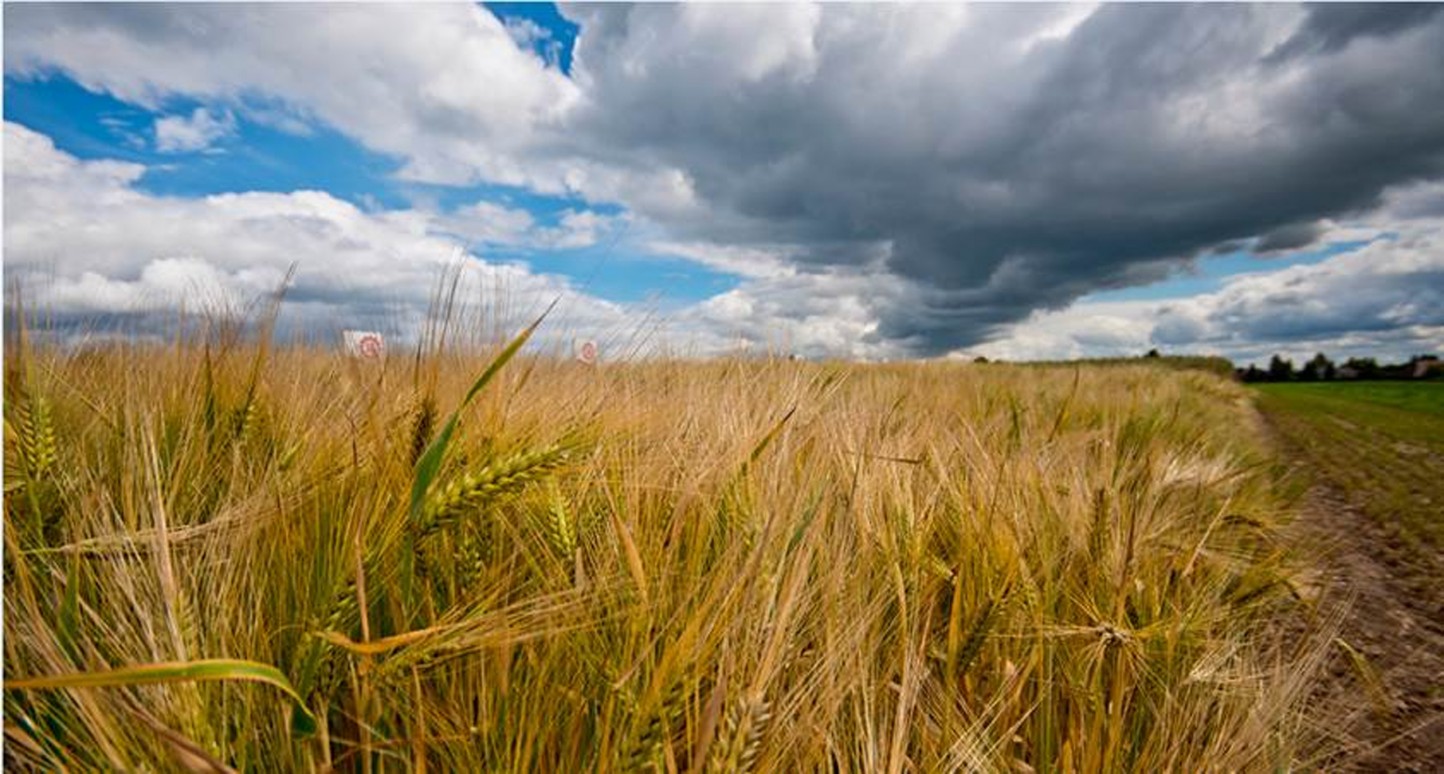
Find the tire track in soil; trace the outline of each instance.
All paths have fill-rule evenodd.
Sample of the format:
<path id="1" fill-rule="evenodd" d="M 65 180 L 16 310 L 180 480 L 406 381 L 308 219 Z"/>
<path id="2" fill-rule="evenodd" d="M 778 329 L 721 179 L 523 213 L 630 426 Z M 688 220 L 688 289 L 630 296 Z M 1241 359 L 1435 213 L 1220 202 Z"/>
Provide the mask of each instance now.
<path id="1" fill-rule="evenodd" d="M 1435 567 L 1421 567 L 1404 561 L 1396 538 L 1358 508 L 1335 486 L 1316 475 L 1317 482 L 1307 492 L 1292 528 L 1301 544 L 1320 550 L 1325 587 L 1324 605 L 1344 605 L 1340 637 L 1365 657 L 1383 685 L 1383 706 L 1340 647 L 1331 656 L 1325 681 L 1315 692 L 1315 704 L 1341 750 L 1319 764 L 1322 770 L 1366 772 L 1444 772 L 1444 578 Z"/>

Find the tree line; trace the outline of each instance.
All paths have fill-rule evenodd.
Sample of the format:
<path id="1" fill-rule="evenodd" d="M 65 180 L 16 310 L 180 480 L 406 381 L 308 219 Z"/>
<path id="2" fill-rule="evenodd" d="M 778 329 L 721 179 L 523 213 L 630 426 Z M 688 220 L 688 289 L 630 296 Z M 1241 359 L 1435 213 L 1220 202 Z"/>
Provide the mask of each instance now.
<path id="1" fill-rule="evenodd" d="M 1245 369 L 1235 369 L 1238 378 L 1246 382 L 1277 382 L 1300 381 L 1307 382 L 1341 380 L 1378 380 L 1436 378 L 1444 377 L 1444 364 L 1434 355 L 1417 355 L 1402 363 L 1381 364 L 1374 358 L 1350 358 L 1338 365 L 1323 353 L 1319 353 L 1296 369 L 1292 361 L 1277 354 L 1272 357 L 1267 368 L 1262 369 L 1251 364 Z"/>

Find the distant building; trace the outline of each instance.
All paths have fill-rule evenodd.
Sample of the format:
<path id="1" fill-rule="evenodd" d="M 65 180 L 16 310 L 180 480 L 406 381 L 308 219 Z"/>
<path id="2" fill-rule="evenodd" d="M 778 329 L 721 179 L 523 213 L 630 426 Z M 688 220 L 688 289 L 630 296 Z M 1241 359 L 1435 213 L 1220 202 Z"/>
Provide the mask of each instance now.
<path id="1" fill-rule="evenodd" d="M 1338 379 L 1357 379 L 1360 375 L 1360 371 L 1354 367 L 1345 365 L 1340 367 L 1336 370 L 1335 377 Z"/>
<path id="2" fill-rule="evenodd" d="M 1435 372 L 1444 370 L 1444 364 L 1442 364 L 1438 357 L 1430 355 L 1417 358 L 1414 362 L 1414 367 L 1412 375 L 1416 379 L 1429 377 Z"/>

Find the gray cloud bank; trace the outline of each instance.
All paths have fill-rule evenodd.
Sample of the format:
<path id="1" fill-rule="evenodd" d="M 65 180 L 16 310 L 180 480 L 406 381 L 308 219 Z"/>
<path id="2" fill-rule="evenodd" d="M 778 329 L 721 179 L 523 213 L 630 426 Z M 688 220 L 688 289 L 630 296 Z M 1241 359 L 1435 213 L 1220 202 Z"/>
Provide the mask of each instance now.
<path id="1" fill-rule="evenodd" d="M 143 105 L 184 93 L 245 113 L 249 99 L 277 100 L 302 119 L 330 123 L 372 148 L 402 157 L 406 177 L 437 182 L 496 181 L 622 203 L 641 220 L 698 255 L 762 255 L 761 267 L 787 267 L 700 308 L 697 315 L 739 327 L 795 322 L 820 349 L 847 354 L 935 354 L 987 341 L 1041 310 L 1058 310 L 1087 293 L 1155 281 L 1208 254 L 1247 244 L 1264 253 L 1294 250 L 1320 239 L 1324 225 L 1378 209 L 1392 192 L 1444 177 L 1444 17 L 1435 6 L 746 6 L 567 6 L 582 27 L 571 78 L 514 44 L 504 26 L 476 7 L 120 6 L 17 6 L 7 9 L 5 72 L 22 76 L 60 69 L 90 87 Z"/>

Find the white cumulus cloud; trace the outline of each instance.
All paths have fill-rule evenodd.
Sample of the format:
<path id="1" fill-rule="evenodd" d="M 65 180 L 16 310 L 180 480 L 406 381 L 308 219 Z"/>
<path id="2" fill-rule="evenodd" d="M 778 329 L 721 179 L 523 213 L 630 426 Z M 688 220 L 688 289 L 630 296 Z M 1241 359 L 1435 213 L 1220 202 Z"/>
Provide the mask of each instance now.
<path id="1" fill-rule="evenodd" d="M 7 275 L 27 283 L 32 304 L 60 318 L 84 321 L 211 307 L 234 307 L 278 288 L 292 262 L 299 268 L 287 297 L 289 311 L 320 329 L 375 325 L 412 332 L 427 307 L 439 273 L 459 257 L 461 243 L 445 234 L 431 214 L 415 210 L 366 211 L 321 191 L 229 193 L 190 199 L 150 195 L 133 187 L 144 170 L 140 165 L 78 159 L 56 148 L 49 138 L 13 122 L 6 122 L 4 244 Z M 574 290 L 565 278 L 533 273 L 525 265 L 492 263 L 472 258 L 469 274 L 477 285 L 505 295 L 519 318 L 561 296 L 568 324 L 596 329 L 630 325 L 628 311 L 619 306 Z"/>
<path id="2" fill-rule="evenodd" d="M 207 149 L 217 141 L 234 134 L 236 130 L 236 118 L 228 111 L 213 112 L 204 107 L 195 109 L 189 116 L 180 115 L 166 116 L 156 119 L 154 129 L 156 150 L 167 153 L 192 152 Z"/>

